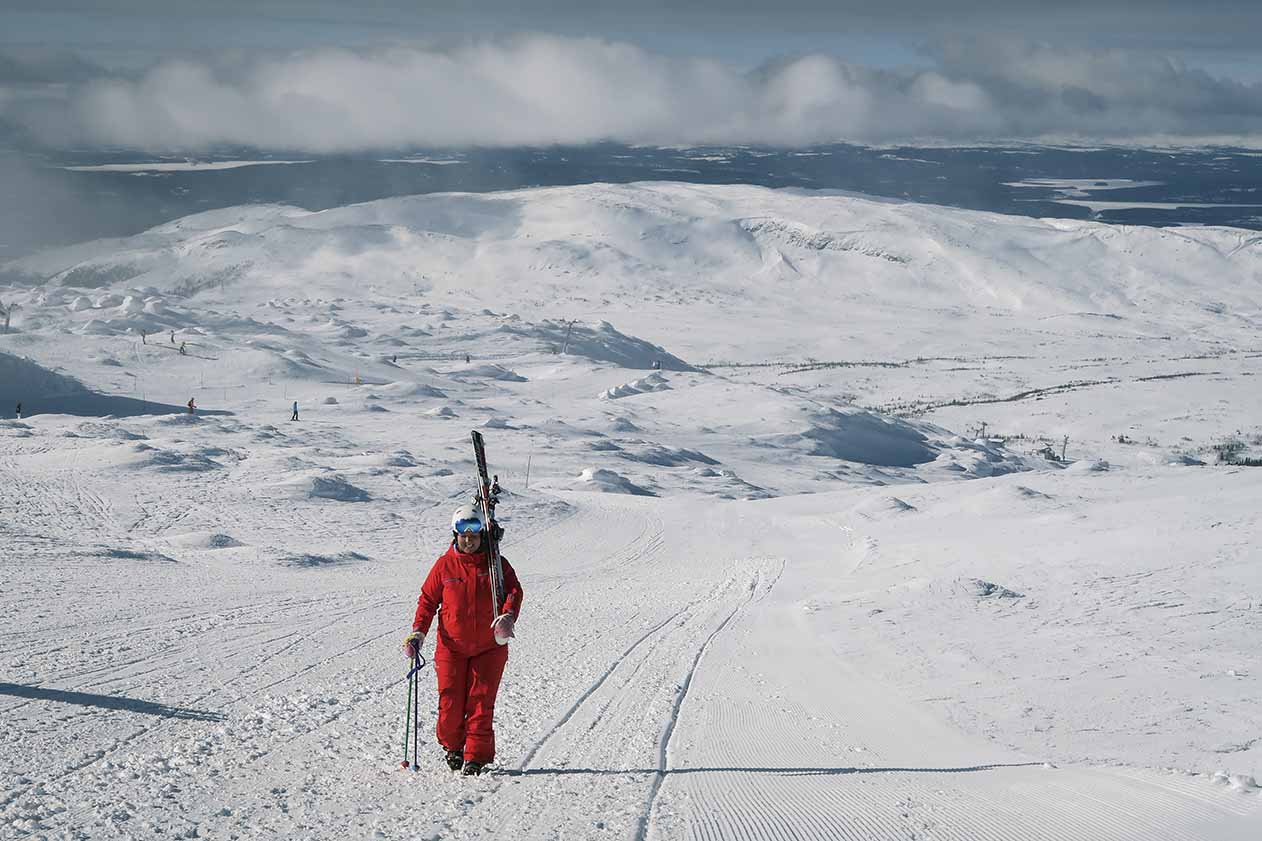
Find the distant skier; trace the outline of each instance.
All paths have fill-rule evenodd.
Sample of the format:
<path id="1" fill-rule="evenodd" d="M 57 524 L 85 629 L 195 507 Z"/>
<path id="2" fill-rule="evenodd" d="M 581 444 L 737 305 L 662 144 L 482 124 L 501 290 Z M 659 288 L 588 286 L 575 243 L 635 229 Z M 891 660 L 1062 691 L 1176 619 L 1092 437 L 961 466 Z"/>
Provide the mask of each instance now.
<path id="1" fill-rule="evenodd" d="M 292 414 L 291 421 L 298 421 L 299 419 L 298 402 L 295 400 L 292 407 Z"/>
<path id="2" fill-rule="evenodd" d="M 490 489 L 490 494 L 497 497 L 501 490 L 498 480 L 498 475 L 493 475 L 492 479 L 492 483 Z"/>
<path id="3" fill-rule="evenodd" d="M 19 400 L 16 405 L 16 418 L 20 420 L 22 417 L 22 404 Z"/>
<path id="4" fill-rule="evenodd" d="M 421 589 L 411 633 L 405 638 L 403 650 L 410 659 L 421 649 L 434 617 L 438 615 L 438 637 L 433 658 L 438 686 L 437 740 L 444 750 L 447 766 L 468 776 L 480 774 L 495 756 L 493 723 L 494 703 L 508 655 L 507 642 L 514 634 L 514 625 L 524 596 L 518 578 L 506 559 L 501 558 L 506 596 L 502 605 L 493 605 L 486 556 L 482 548 L 486 524 L 478 507 L 465 503 L 452 514 L 452 545 L 433 565 Z"/>
<path id="5" fill-rule="evenodd" d="M 195 400 L 196 399 L 191 397 L 187 404 L 188 413 L 191 415 L 195 413 L 196 409 Z"/>
<path id="6" fill-rule="evenodd" d="M 182 340 L 179 346 L 179 351 L 180 355 L 187 355 L 186 347 L 186 343 Z"/>
<path id="7" fill-rule="evenodd" d="M 465 354 L 465 363 L 468 364 L 471 362 L 471 358 L 469 354 Z"/>
<path id="8" fill-rule="evenodd" d="M 175 343 L 175 332 L 173 329 L 170 334 L 170 342 L 173 346 Z"/>

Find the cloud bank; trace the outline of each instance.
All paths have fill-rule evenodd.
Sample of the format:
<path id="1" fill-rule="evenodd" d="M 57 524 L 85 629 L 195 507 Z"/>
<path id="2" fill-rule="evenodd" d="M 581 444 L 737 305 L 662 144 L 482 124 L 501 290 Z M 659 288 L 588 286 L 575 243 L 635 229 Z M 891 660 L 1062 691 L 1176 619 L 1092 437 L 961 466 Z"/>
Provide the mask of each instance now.
<path id="1" fill-rule="evenodd" d="M 369 50 L 321 49 L 235 62 L 166 61 L 133 78 L 102 77 L 58 87 L 53 98 L 17 94 L 0 80 L 0 117 L 53 146 L 96 144 L 151 150 L 193 150 L 225 145 L 328 153 L 379 148 L 572 144 L 606 141 L 658 144 L 760 144 L 794 146 L 840 141 L 867 143 L 1074 140 L 1090 142 L 1164 139 L 1173 142 L 1211 138 L 1262 146 L 1262 86 L 1223 78 L 1147 52 L 1061 48 L 997 38 L 945 41 L 926 52 L 926 68 L 873 69 L 822 54 L 783 58 L 746 73 L 714 60 L 662 56 L 630 44 L 597 39 L 532 35 L 470 42 L 448 49 L 405 47 Z"/>

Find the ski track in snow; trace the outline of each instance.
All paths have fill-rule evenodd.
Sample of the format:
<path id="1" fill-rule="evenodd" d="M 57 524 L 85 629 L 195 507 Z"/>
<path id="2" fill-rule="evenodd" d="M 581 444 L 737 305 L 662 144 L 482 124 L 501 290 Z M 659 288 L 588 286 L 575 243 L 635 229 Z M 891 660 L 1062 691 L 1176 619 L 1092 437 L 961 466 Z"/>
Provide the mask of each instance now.
<path id="1" fill-rule="evenodd" d="M 375 797 L 425 798 L 432 821 L 422 835 L 467 839 L 527 826 L 533 836 L 664 838 L 1110 838 L 1182 839 L 1246 837 L 1258 817 L 1254 798 L 1208 789 L 1204 783 L 1132 769 L 1044 768 L 1039 760 L 966 739 L 859 675 L 812 670 L 831 656 L 800 615 L 797 594 L 819 573 L 765 551 L 784 526 L 752 515 L 691 527 L 666 519 L 656 503 L 601 496 L 583 500 L 550 527 L 537 528 L 510 553 L 530 575 L 523 635 L 575 621 L 574 605 L 588 605 L 593 622 L 614 619 L 603 634 L 548 635 L 547 654 L 515 641 L 501 709 L 501 769 L 477 781 L 452 776 L 437 768 L 409 774 L 389 769 L 401 673 L 390 665 L 411 598 L 391 588 L 255 599 L 225 610 L 176 609 L 92 638 L 103 649 L 138 647 L 136 656 L 109 655 L 86 668 L 52 668 L 44 683 L 126 696 L 150 694 L 202 658 L 198 640 L 210 635 L 217 665 L 202 688 L 164 699 L 183 709 L 216 711 L 222 723 L 118 714 L 108 736 L 82 757 L 8 791 L 0 808 L 12 809 L 34 797 L 67 805 L 42 817 L 40 826 L 119 828 L 131 819 L 99 825 L 103 807 L 82 793 L 113 790 L 112 776 L 137 773 L 156 791 L 176 780 L 181 796 L 231 804 L 229 814 L 197 816 L 203 832 L 281 831 L 291 813 L 309 816 L 292 826 L 331 827 L 368 818 Z M 117 515 L 87 480 L 71 473 L 44 486 L 64 526 L 125 535 Z M 346 764 L 337 740 L 323 734 L 345 727 L 372 733 L 348 780 L 364 802 L 339 793 L 329 814 L 328 788 L 300 757 L 316 750 L 314 764 Z M 811 520 L 822 553 L 831 529 L 848 528 L 853 553 L 879 558 L 880 545 L 861 535 L 862 525 L 833 517 Z M 605 548 L 571 568 L 563 548 L 576 534 L 600 535 Z M 99 712 L 84 708 L 61 720 L 61 733 L 100 726 Z M 4 647 L 3 657 L 48 656 L 30 634 Z M 520 711 L 552 707 L 557 714 L 532 737 Z M 40 712 L 34 700 L 4 705 L 9 721 Z M 209 779 L 187 776 L 178 761 L 216 771 Z M 148 814 L 170 829 L 181 822 L 150 805 Z M 713 528 L 727 535 L 721 546 L 707 546 L 701 534 Z M 679 579 L 676 557 L 691 558 L 687 579 Z M 35 507 L 26 509 L 36 522 L 59 520 Z M 842 564 L 849 578 L 863 571 L 853 560 Z M 10 823 L 20 838 L 44 835 Z M 293 514 L 286 528 L 302 527 L 308 518 Z M 812 687 L 805 696 L 792 690 L 806 678 Z M 369 653 L 371 669 L 357 662 L 359 652 Z M 248 766 L 275 770 L 241 775 Z M 260 778 L 276 782 L 261 793 Z"/>

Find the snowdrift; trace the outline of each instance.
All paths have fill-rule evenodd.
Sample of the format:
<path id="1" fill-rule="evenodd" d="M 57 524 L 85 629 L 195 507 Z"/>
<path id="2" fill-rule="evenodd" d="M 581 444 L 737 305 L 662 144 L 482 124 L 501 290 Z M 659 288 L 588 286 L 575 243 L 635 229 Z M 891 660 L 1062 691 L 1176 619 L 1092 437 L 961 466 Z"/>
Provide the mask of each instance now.
<path id="1" fill-rule="evenodd" d="M 654 492 L 636 484 L 617 472 L 601 468 L 585 468 L 581 473 L 576 481 L 579 488 L 587 490 L 594 490 L 607 493 L 615 493 L 645 496 L 656 496 Z"/>
<path id="2" fill-rule="evenodd" d="M 594 361 L 610 363 L 620 367 L 635 369 L 659 368 L 663 370 L 692 371 L 696 369 L 659 346 L 621 332 L 608 322 L 603 320 L 593 324 L 576 324 L 546 320 L 540 323 L 527 325 L 507 324 L 499 328 L 503 332 L 544 342 L 550 352 L 582 356 Z"/>

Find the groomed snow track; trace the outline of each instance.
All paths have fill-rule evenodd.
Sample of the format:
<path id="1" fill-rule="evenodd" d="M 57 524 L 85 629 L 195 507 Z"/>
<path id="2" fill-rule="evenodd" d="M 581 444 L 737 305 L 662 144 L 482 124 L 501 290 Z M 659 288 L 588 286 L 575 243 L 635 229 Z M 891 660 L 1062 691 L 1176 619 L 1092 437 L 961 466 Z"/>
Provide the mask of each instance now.
<path id="1" fill-rule="evenodd" d="M 260 566 L 255 577 L 234 577 L 168 561 L 146 571 L 147 603 L 171 602 L 138 618 L 124 599 L 109 611 L 89 607 L 91 629 L 78 644 L 43 648 L 48 631 L 6 632 L 1 653 L 12 671 L 35 675 L 0 686 L 0 720 L 9 765 L 0 802 L 0 838 L 216 837 L 552 838 L 681 839 L 862 839 L 1240 841 L 1259 838 L 1258 797 L 1203 780 L 1133 768 L 1051 765 L 954 729 L 893 689 L 849 668 L 803 608 L 823 575 L 835 589 L 850 574 L 831 560 L 837 531 L 778 520 L 774 508 L 576 494 L 569 517 L 529 524 L 505 551 L 523 578 L 527 597 L 497 713 L 499 751 L 495 773 L 472 780 L 449 774 L 429 737 L 418 773 L 399 771 L 397 760 L 404 694 L 397 636 L 407 622 L 426 560 L 357 577 L 335 570 L 310 575 Z M 55 522 L 66 537 L 81 529 L 112 539 L 155 540 L 170 518 L 135 517 L 160 505 L 141 492 L 128 512 L 113 509 L 87 470 L 46 471 L 38 505 L 18 506 L 11 482 L 2 501 L 30 517 L 7 527 L 30 569 L 66 570 L 66 582 L 91 580 L 91 562 L 49 545 L 38 534 Z M 212 473 L 180 478 L 203 500 L 227 499 L 229 481 Z M 422 695 L 425 735 L 433 726 L 433 688 L 427 671 Z M 354 511 L 318 525 L 329 532 L 352 525 Z M 276 511 L 294 529 L 309 521 L 301 511 Z M 105 584 L 87 584 L 81 592 L 105 597 Z"/>

